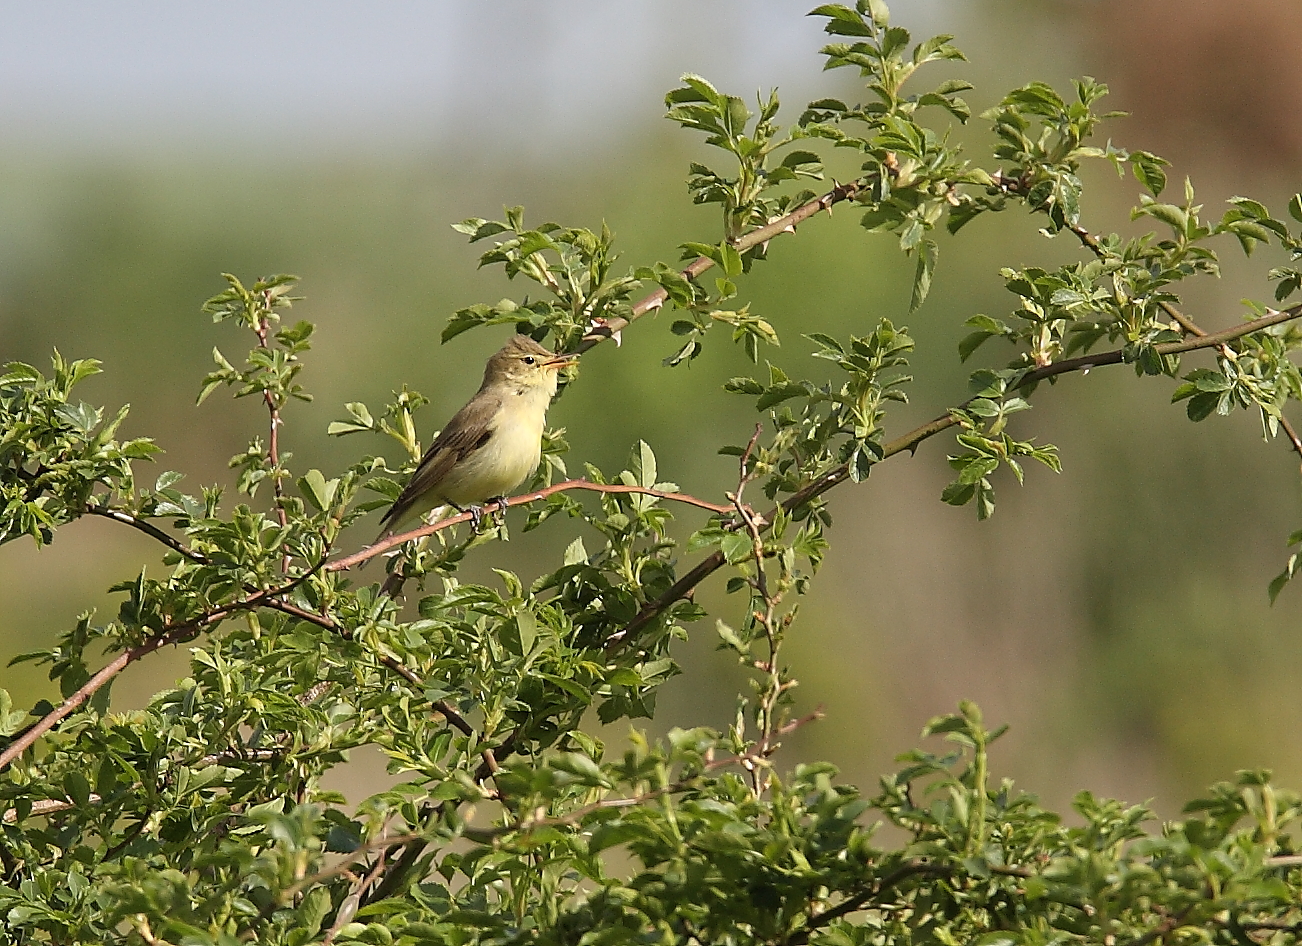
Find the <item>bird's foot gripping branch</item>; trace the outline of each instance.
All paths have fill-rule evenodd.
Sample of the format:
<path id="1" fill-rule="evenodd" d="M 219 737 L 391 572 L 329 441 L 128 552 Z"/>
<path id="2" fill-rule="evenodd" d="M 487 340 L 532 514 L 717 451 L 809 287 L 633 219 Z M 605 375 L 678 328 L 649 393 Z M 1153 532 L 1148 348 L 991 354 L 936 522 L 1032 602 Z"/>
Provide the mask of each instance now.
<path id="1" fill-rule="evenodd" d="M 864 101 L 819 98 L 783 128 L 775 94 L 750 107 L 695 75 L 667 95 L 668 116 L 723 154 L 724 166 L 691 165 L 691 199 L 720 207 L 718 231 L 683 242 L 680 262 L 649 261 L 617 272 L 613 233 L 554 224 L 526 227 L 522 209 L 456 227 L 536 294 L 456 311 L 443 338 L 500 324 L 507 343 L 475 399 L 422 449 L 424 397 L 404 386 L 380 413 L 354 401 L 327 433 L 395 440 L 401 459 L 367 455 L 332 473 L 295 470 L 284 445 L 314 327 L 282 324 L 295 278 L 235 279 L 204 310 L 252 334 L 242 365 L 217 352 L 199 400 L 223 387 L 261 402 L 258 436 L 232 460 L 233 486 L 184 493 L 179 472 L 138 477 L 157 449 L 149 438 L 117 439 L 123 421 L 77 399 L 96 362 L 55 359 L 52 375 L 11 363 L 0 377 L 0 538 L 50 542 L 88 515 L 149 536 L 162 558 L 125 571 L 116 616 L 84 613 L 52 648 L 15 658 L 47 664 L 58 694 L 25 710 L 0 690 L 0 927 L 14 943 L 563 943 L 603 939 L 752 943 L 1023 942 L 1294 941 L 1302 930 L 1296 797 L 1249 771 L 1188 806 L 1187 819 L 1157 827 L 1146 810 L 1078 795 L 1074 828 L 989 771 L 991 734 L 971 704 L 926 726 L 955 751 L 911 753 L 872 797 L 840 782 L 833 767 L 775 755 L 819 714 L 817 692 L 800 698 L 784 650 L 832 534 L 830 494 L 951 430 L 954 480 L 940 498 L 990 516 L 1004 467 L 1019 481 L 1026 458 L 1058 470 L 1059 452 L 1028 433 L 1026 411 L 1047 382 L 1122 363 L 1169 387 L 1194 421 L 1246 407 L 1302 455 L 1288 411 L 1302 393 L 1298 368 L 1302 236 L 1259 202 L 1235 197 L 1219 222 L 1205 221 L 1188 185 L 1181 203 L 1164 203 L 1165 161 L 1147 152 L 1093 144 L 1104 85 L 1083 78 L 1067 97 L 1038 82 L 1008 92 L 982 115 L 992 135 L 989 164 L 959 155 L 947 126 L 972 119 L 960 79 L 916 89 L 929 64 L 963 60 L 948 35 L 914 43 L 879 0 L 817 8 L 833 41 L 822 50 L 827 66 L 860 72 Z M 759 423 L 718 433 L 736 474 L 714 494 L 693 495 L 667 480 L 638 430 L 626 470 L 570 476 L 564 434 L 542 424 L 562 367 L 606 340 L 622 344 L 618 357 L 669 372 L 693 363 L 720 326 L 753 362 L 774 355 L 756 375 L 720 380 L 718 396 L 752 398 Z M 1001 270 L 1015 307 L 1003 319 L 966 311 L 962 361 L 994 338 L 1012 346 L 1012 359 L 972 371 L 970 396 L 908 430 L 890 412 L 906 396 L 913 342 L 902 320 L 947 316 L 923 311 L 938 263 L 937 227 L 966 238 L 972 220 L 1010 208 L 1080 251 L 1074 263 Z M 740 298 L 747 276 L 801 228 L 853 203 L 867 232 L 892 234 L 913 262 L 908 298 L 843 338 L 814 323 Z M 730 726 L 631 735 L 615 750 L 593 724 L 654 717 L 659 689 L 678 672 L 673 645 L 691 633 L 710 635 L 750 679 Z M 1215 239 L 1273 251 L 1274 303 L 1214 327 L 1183 305 L 1183 283 L 1216 274 Z M 1127 237 L 1088 227 L 1081 164 L 1094 159 L 1131 171 L 1145 190 L 1133 218 L 1160 231 Z M 190 645 L 190 674 L 133 712 L 109 712 L 110 684 L 125 667 L 178 643 Z M 523 528 L 554 539 L 549 562 L 527 577 L 500 568 L 491 584 L 460 581 L 462 563 L 492 558 L 517 506 L 528 507 Z M 363 746 L 381 752 L 398 782 L 361 802 L 323 787 L 323 778 Z M 390 535 L 428 505 L 478 503 L 525 481 L 527 489 L 499 503 L 506 521 L 457 540 L 451 531 L 469 512 Z M 830 147 L 856 156 L 854 179 L 808 192 Z M 781 333 L 817 360 L 776 364 Z M 396 548 L 382 583 L 354 567 Z M 386 507 L 385 535 L 368 548 L 362 542 Z M 891 844 L 873 842 L 876 821 L 899 828 Z M 721 570 L 724 597 L 696 595 Z M 694 403 L 683 426 L 717 413 Z"/>

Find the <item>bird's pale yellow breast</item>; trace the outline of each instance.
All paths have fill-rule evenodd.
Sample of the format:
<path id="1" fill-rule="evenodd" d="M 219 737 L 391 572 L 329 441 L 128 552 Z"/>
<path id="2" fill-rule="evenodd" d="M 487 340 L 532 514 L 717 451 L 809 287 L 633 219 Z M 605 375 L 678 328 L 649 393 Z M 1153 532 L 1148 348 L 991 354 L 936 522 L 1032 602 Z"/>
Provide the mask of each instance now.
<path id="1" fill-rule="evenodd" d="M 541 455 L 541 437 L 552 392 L 544 385 L 536 385 L 518 393 L 514 391 L 506 395 L 493 424 L 491 435 L 484 445 L 457 463 L 440 486 L 439 491 L 444 499 L 460 506 L 478 503 L 490 498 L 508 494 L 536 469 Z"/>

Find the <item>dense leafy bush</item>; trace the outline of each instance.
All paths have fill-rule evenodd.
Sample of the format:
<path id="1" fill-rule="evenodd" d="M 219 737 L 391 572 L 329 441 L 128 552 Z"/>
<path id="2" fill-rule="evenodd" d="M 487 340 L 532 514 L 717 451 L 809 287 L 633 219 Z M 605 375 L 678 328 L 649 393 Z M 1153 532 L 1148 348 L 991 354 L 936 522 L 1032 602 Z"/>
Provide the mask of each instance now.
<path id="1" fill-rule="evenodd" d="M 759 99 L 758 113 L 694 75 L 667 96 L 668 116 L 726 154 L 727 170 L 692 164 L 688 185 L 694 201 L 720 205 L 720 240 L 683 243 L 685 268 L 660 262 L 618 271 L 612 233 L 524 221 L 522 209 L 457 225 L 473 242 L 490 241 L 480 261 L 536 284 L 538 294 L 454 313 L 443 336 L 502 323 L 572 353 L 627 339 L 625 358 L 647 357 L 640 317 L 673 308 L 667 370 L 691 362 L 718 325 L 757 363 L 779 343 L 774 324 L 735 300 L 739 281 L 802 225 L 839 204 L 859 204 L 866 230 L 891 233 L 916 261 L 910 315 L 925 302 L 938 259 L 935 228 L 956 232 L 977 216 L 1019 207 L 1034 226 L 1080 244 L 1080 260 L 1060 267 L 1003 270 L 1016 307 L 1006 316 L 971 315 L 962 360 L 993 338 L 1012 344 L 1012 360 L 971 373 L 971 396 L 913 431 L 887 438 L 886 411 L 907 393 L 910 338 L 895 318 L 843 339 L 800 325 L 831 377 L 804 379 L 789 365 L 726 381 L 724 395 L 752 397 L 761 422 L 721 449 L 739 459 L 736 489 L 713 500 L 690 496 L 661 478 L 651 446 L 637 442 L 625 471 L 570 477 L 563 431 L 549 431 L 536 483 L 508 505 L 527 507 L 526 531 L 568 518 L 582 524 L 582 537 L 555 545 L 553 571 L 478 586 L 456 579 L 466 556 L 490 556 L 514 517 L 454 533 L 464 514 L 345 555 L 344 529 L 393 500 L 421 453 L 415 416 L 425 399 L 405 388 L 381 412 L 353 402 L 328 434 L 392 437 L 401 459 L 366 456 L 344 470 L 294 472 L 279 444 L 314 327 L 282 324 L 294 278 L 235 279 L 204 310 L 253 333 L 241 365 L 218 353 L 199 400 L 223 388 L 265 402 L 268 431 L 232 460 L 239 496 L 183 492 L 177 471 L 138 478 L 156 449 L 148 439 L 115 440 L 122 418 L 80 401 L 75 389 L 98 365 L 55 357 L 51 375 L 15 362 L 0 377 L 0 540 L 52 541 L 62 526 L 85 515 L 107 518 L 159 542 L 165 570 L 123 580 L 117 616 L 82 615 L 53 648 L 18 658 L 46 663 L 64 699 L 22 710 L 1 690 L 1 922 L 10 943 L 463 943 L 534 942 L 1008 943 L 1296 940 L 1302 857 L 1292 851 L 1300 801 L 1249 771 L 1188 806 L 1186 820 L 1157 826 L 1145 809 L 1078 795 L 1074 828 L 989 771 L 991 734 L 970 704 L 926 727 L 954 744 L 952 755 L 912 752 L 872 795 L 840 783 L 831 767 L 775 757 L 783 738 L 820 715 L 798 709 L 781 651 L 827 546 L 830 491 L 942 432 L 956 435 L 946 502 L 993 514 L 995 471 L 1032 459 L 1057 470 L 1058 451 L 1017 431 L 1036 391 L 1065 373 L 1121 364 L 1170 387 L 1195 421 L 1243 407 L 1260 412 L 1265 436 L 1302 448 L 1282 409 L 1302 391 L 1293 361 L 1302 307 L 1256 306 L 1246 322 L 1209 332 L 1181 309 L 1180 282 L 1216 273 L 1215 238 L 1283 249 L 1268 275 L 1280 305 L 1302 285 L 1302 237 L 1258 202 L 1236 197 L 1218 222 L 1204 221 L 1190 185 L 1170 204 L 1160 157 L 1096 142 L 1104 85 L 1082 78 L 1067 97 L 1038 82 L 1010 92 L 989 112 L 994 164 L 963 157 L 945 129 L 971 118 L 961 80 L 913 93 L 920 66 L 963 58 L 945 35 L 915 45 L 878 0 L 852 7 L 825 5 L 827 66 L 857 68 L 867 84 L 862 104 L 822 98 L 783 129 L 776 96 Z M 652 717 L 658 688 L 676 673 L 671 644 L 691 632 L 713 634 L 752 677 L 728 732 L 691 729 L 608 748 L 583 723 Z M 1130 171 L 1148 192 L 1132 213 L 1160 231 L 1130 239 L 1086 226 L 1079 165 L 1093 159 Z M 191 646 L 191 674 L 137 712 L 109 712 L 114 676 L 167 645 Z M 401 782 L 352 806 L 320 781 L 360 746 L 378 747 Z M 858 176 L 815 194 L 795 186 L 822 179 L 824 147 L 849 149 L 863 163 Z M 692 590 L 721 570 L 736 607 L 709 623 Z M 368 582 L 355 569 L 391 549 L 386 578 Z M 685 546 L 667 528 L 675 513 L 697 517 Z M 1270 589 L 1277 595 L 1298 565 L 1294 556 Z M 1212 360 L 1189 370 L 1180 358 L 1197 351 Z M 1302 223 L 1302 196 L 1287 211 Z"/>

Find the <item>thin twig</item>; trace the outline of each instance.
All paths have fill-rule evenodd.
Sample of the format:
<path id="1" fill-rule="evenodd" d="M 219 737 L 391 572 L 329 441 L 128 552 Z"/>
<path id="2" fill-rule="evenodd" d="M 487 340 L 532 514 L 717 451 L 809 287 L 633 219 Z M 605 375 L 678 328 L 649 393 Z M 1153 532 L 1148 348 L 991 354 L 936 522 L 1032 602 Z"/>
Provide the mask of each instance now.
<path id="1" fill-rule="evenodd" d="M 169 535 L 148 521 L 122 511 L 103 506 L 87 504 L 84 511 L 88 514 L 103 517 L 129 526 L 148 535 L 184 557 L 196 563 L 203 564 L 209 562 L 206 557 L 190 549 L 177 539 Z"/>
<path id="2" fill-rule="evenodd" d="M 359 861 L 373 851 L 390 849 L 424 837 L 420 834 L 410 833 L 404 835 L 381 837 L 361 844 L 343 857 L 340 861 L 328 868 L 297 882 L 282 892 L 279 898 L 280 903 L 287 903 L 300 893 L 323 880 L 348 872 L 351 865 Z"/>
<path id="3" fill-rule="evenodd" d="M 387 849 L 381 848 L 373 867 L 342 902 L 332 925 L 323 940 L 324 946 L 330 946 L 341 929 L 351 921 L 360 905 L 361 898 L 374 883 L 383 870 L 387 856 Z"/>
<path id="4" fill-rule="evenodd" d="M 743 523 L 751 539 L 751 553 L 756 573 L 750 583 L 753 591 L 763 603 L 763 611 L 752 610 L 750 617 L 763 628 L 768 648 L 768 659 L 763 662 L 756 661 L 756 669 L 767 675 L 767 682 L 759 701 L 757 720 L 762 742 L 768 743 L 775 721 L 775 713 L 779 699 L 788 688 L 783 682 L 777 668 L 777 657 L 782 641 L 776 625 L 776 612 L 783 595 L 781 584 L 777 593 L 771 592 L 765 567 L 765 554 L 761 525 L 756 516 L 742 501 L 745 488 L 758 475 L 748 468 L 748 462 L 763 429 L 762 424 L 758 423 L 740 459 L 738 487 L 729 497 L 733 502 L 739 521 Z M 763 790 L 764 776 L 762 767 L 750 760 L 745 765 L 751 777 L 753 791 L 758 797 Z"/>
<path id="5" fill-rule="evenodd" d="M 75 802 L 50 799 L 44 799 L 32 802 L 29 815 L 33 817 L 43 817 L 82 807 Z M 7 824 L 17 823 L 17 809 L 11 808 L 5 811 L 1 820 Z M 96 793 L 91 793 L 87 799 L 86 805 L 97 805 L 102 801 L 102 797 Z"/>
<path id="6" fill-rule="evenodd" d="M 1281 920 L 1259 920 L 1251 921 L 1245 920 L 1238 923 L 1239 928 L 1248 931 L 1266 930 L 1279 931 L 1302 932 L 1302 922 Z"/>

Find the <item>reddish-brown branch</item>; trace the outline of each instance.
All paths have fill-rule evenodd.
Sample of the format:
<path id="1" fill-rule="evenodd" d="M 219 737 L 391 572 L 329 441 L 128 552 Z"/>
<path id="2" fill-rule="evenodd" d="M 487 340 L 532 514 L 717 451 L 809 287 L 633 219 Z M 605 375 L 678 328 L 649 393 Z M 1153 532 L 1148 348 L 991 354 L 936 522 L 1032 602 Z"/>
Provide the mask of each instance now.
<path id="1" fill-rule="evenodd" d="M 0 754 L 0 772 L 43 735 L 82 705 L 101 688 L 129 665 L 167 645 L 184 640 L 204 627 L 221 621 L 235 613 L 280 603 L 279 599 L 316 573 L 322 567 L 319 562 L 317 566 L 279 587 L 258 592 L 238 601 L 209 611 L 176 625 L 165 628 L 159 633 L 122 653 L 101 669 L 76 691 L 19 737 Z"/>
<path id="2" fill-rule="evenodd" d="M 827 211 L 835 204 L 854 197 L 862 185 L 853 181 L 837 185 L 824 195 L 808 202 L 765 226 L 745 234 L 733 244 L 739 254 L 763 244 L 784 233 L 793 233 L 799 224 L 820 212 Z M 614 337 L 635 320 L 650 311 L 658 309 L 668 300 L 667 290 L 659 287 L 633 305 L 628 317 L 612 317 L 585 335 L 574 349 L 573 354 L 582 354 L 608 338 Z M 709 257 L 698 257 L 679 273 L 685 278 L 693 281 L 716 264 Z"/>
<path id="3" fill-rule="evenodd" d="M 42 736 L 83 704 L 110 680 L 132 663 L 169 644 L 181 640 L 205 624 L 224 619 L 233 609 L 222 609 L 178 626 L 147 640 L 143 643 L 122 653 L 96 673 L 76 691 L 17 739 L 0 754 L 0 771 L 29 748 Z"/>
<path id="4" fill-rule="evenodd" d="M 537 490 L 515 496 L 486 507 L 485 511 L 492 511 L 531 503 L 567 490 L 584 490 L 608 494 L 639 494 L 687 504 L 722 515 L 733 512 L 731 504 L 715 504 L 688 494 L 620 484 L 601 484 L 582 479 L 571 479 Z M 460 523 L 473 520 L 472 514 L 467 511 L 403 533 L 390 536 L 356 553 L 326 565 L 326 572 L 343 570 L 418 538 L 432 534 Z"/>

